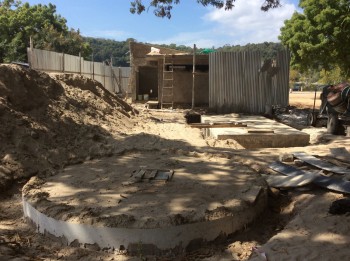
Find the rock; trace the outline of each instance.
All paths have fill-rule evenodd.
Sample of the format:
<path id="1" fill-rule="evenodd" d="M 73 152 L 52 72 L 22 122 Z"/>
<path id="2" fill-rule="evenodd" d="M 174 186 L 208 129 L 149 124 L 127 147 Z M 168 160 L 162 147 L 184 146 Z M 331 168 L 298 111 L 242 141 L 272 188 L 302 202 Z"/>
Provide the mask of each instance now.
<path id="1" fill-rule="evenodd" d="M 3 157 L 2 161 L 5 163 L 13 164 L 17 164 L 16 160 L 16 156 L 13 154 L 7 154 Z"/>
<path id="2" fill-rule="evenodd" d="M 348 198 L 342 198 L 344 199 L 340 199 L 333 202 L 332 203 L 329 209 L 329 213 L 335 215 L 340 215 L 345 214 L 349 212 L 350 212 L 350 199 Z"/>
<path id="3" fill-rule="evenodd" d="M 283 154 L 279 156 L 279 160 L 282 162 L 292 162 L 294 161 L 294 157 L 293 154 Z"/>
<path id="4" fill-rule="evenodd" d="M 84 248 L 88 249 L 92 251 L 100 251 L 101 249 L 98 244 L 94 243 L 96 244 L 84 244 Z"/>
<path id="5" fill-rule="evenodd" d="M 294 162 L 294 164 L 298 167 L 304 166 L 305 164 L 305 162 L 299 159 L 295 159 Z"/>
<path id="6" fill-rule="evenodd" d="M 0 165 L 0 174 L 1 172 L 7 175 L 9 175 L 13 172 L 11 170 L 4 166 Z"/>
<path id="7" fill-rule="evenodd" d="M 17 120 L 17 125 L 20 126 L 28 125 L 28 121 L 22 118 Z"/>
<path id="8" fill-rule="evenodd" d="M 274 198 L 278 198 L 280 195 L 280 190 L 272 187 L 270 187 L 268 191 L 268 195 L 273 197 Z"/>
<path id="9" fill-rule="evenodd" d="M 37 132 L 33 131 L 32 132 L 31 130 L 30 135 L 33 139 L 38 139 L 39 138 L 39 134 Z"/>

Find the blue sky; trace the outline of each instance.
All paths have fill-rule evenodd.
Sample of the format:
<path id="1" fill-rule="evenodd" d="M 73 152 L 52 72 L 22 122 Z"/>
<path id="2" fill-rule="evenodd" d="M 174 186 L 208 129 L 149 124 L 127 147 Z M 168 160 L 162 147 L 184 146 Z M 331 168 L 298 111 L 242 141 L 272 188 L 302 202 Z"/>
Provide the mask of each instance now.
<path id="1" fill-rule="evenodd" d="M 134 38 L 138 41 L 151 43 L 166 44 L 174 43 L 180 45 L 192 46 L 196 44 L 201 48 L 219 47 L 227 44 L 234 45 L 238 44 L 243 45 L 249 43 L 258 43 L 266 41 L 278 42 L 279 29 L 283 24 L 284 20 L 289 19 L 297 8 L 298 0 L 282 0 L 282 7 L 268 12 L 259 11 L 263 0 L 236 0 L 235 8 L 230 11 L 208 7 L 204 7 L 195 0 L 182 0 L 180 4 L 174 7 L 171 19 L 155 17 L 151 9 L 140 15 L 134 15 L 129 12 L 130 6 L 130 0 L 106 0 L 102 1 L 94 0 L 22 0 L 31 4 L 46 4 L 51 3 L 56 5 L 57 13 L 66 18 L 69 28 L 80 29 L 81 35 L 104 38 L 120 41 L 130 38 Z M 150 2 L 146 0 L 142 0 L 146 4 Z"/>

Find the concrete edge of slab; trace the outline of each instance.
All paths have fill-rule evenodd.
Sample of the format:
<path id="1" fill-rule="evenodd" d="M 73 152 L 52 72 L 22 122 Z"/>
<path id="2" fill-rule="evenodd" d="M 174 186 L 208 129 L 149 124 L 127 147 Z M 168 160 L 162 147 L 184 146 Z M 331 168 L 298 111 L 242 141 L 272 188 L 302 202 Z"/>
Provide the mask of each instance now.
<path id="1" fill-rule="evenodd" d="M 189 245 L 191 241 L 200 239 L 206 241 L 212 241 L 222 234 L 229 235 L 241 229 L 246 225 L 253 221 L 265 208 L 267 204 L 267 191 L 263 190 L 265 192 L 259 194 L 254 204 L 248 207 L 245 211 L 241 211 L 217 220 L 193 223 L 189 224 L 151 229 L 118 228 L 112 227 L 97 227 L 89 225 L 72 223 L 59 220 L 49 217 L 35 209 L 27 200 L 24 196 L 22 198 L 24 217 L 29 219 L 36 227 L 39 233 L 43 234 L 48 233 L 56 237 L 64 238 L 68 245 L 77 240 L 81 244 L 96 244 L 101 248 L 106 248 L 117 249 L 128 248 L 134 245 L 152 245 L 161 250 L 167 250 L 177 248 L 184 248 Z"/>

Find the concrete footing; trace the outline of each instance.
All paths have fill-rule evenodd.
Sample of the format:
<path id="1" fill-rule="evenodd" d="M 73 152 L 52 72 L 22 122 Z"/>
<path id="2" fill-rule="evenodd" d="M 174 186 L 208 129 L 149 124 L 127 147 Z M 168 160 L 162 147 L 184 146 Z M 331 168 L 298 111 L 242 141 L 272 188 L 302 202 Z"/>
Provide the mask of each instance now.
<path id="1" fill-rule="evenodd" d="M 176 249 L 181 252 L 192 242 L 199 239 L 202 241 L 212 241 L 221 235 L 228 235 L 241 229 L 256 218 L 265 208 L 267 204 L 267 192 L 259 193 L 255 205 L 244 211 L 238 211 L 229 216 L 217 220 L 187 224 L 183 225 L 164 227 L 153 229 L 120 228 L 108 227 L 102 227 L 72 223 L 55 219 L 47 216 L 36 209 L 23 197 L 23 206 L 24 216 L 34 223 L 38 230 L 38 232 L 43 234 L 48 233 L 57 237 L 64 238 L 68 245 L 74 242 L 78 242 L 83 245 L 88 244 L 97 244 L 101 249 L 105 248 L 112 249 L 131 249 L 137 246 L 147 246 L 157 252 L 168 250 Z"/>
<path id="2" fill-rule="evenodd" d="M 245 127 L 223 128 L 212 128 L 204 129 L 203 133 L 205 137 L 212 137 L 219 140 L 230 139 L 236 140 L 239 144 L 248 149 L 257 148 L 267 148 L 290 147 L 299 147 L 308 145 L 310 140 L 310 135 L 308 134 L 285 125 L 261 116 L 253 116 L 234 114 L 227 114 L 229 115 L 207 116 L 202 116 L 202 123 L 219 122 L 234 122 L 248 125 Z"/>
<path id="3" fill-rule="evenodd" d="M 267 206 L 267 186 L 263 179 L 252 169 L 223 157 L 218 157 L 214 154 L 205 153 L 192 156 L 184 152 L 145 152 L 131 151 L 117 157 L 95 160 L 78 165 L 70 166 L 57 175 L 41 179 L 33 177 L 23 188 L 23 215 L 34 223 L 40 233 L 47 233 L 64 239 L 67 244 L 97 245 L 101 248 L 122 249 L 131 249 L 137 246 L 146 246 L 157 253 L 164 251 L 181 252 L 194 242 L 215 240 L 219 236 L 231 234 L 241 229 L 256 218 Z M 171 180 L 161 181 L 154 179 L 148 180 L 145 175 L 143 179 L 136 182 L 128 182 L 140 168 L 159 169 L 165 170 L 169 167 L 171 162 L 173 173 Z"/>

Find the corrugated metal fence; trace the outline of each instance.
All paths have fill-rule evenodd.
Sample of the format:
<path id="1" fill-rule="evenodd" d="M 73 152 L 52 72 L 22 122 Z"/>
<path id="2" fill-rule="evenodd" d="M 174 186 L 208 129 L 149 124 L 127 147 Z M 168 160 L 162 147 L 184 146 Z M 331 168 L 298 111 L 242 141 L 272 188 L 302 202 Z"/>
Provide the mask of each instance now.
<path id="1" fill-rule="evenodd" d="M 289 66 L 290 56 L 287 50 L 278 53 L 275 61 L 270 61 L 269 65 L 264 67 L 260 52 L 218 52 L 209 54 L 209 107 L 215 110 L 219 113 L 229 113 L 233 112 L 250 113 L 265 113 L 273 105 L 287 106 L 289 98 Z"/>
<path id="2" fill-rule="evenodd" d="M 128 85 L 130 74 L 130 67 L 114 67 L 97 62 L 85 61 L 82 57 L 49 51 L 29 48 L 27 50 L 30 67 L 34 69 L 47 72 L 66 73 L 71 73 L 80 74 L 98 81 L 102 83 L 105 88 L 112 92 L 119 93 L 126 93 L 128 90 Z"/>

